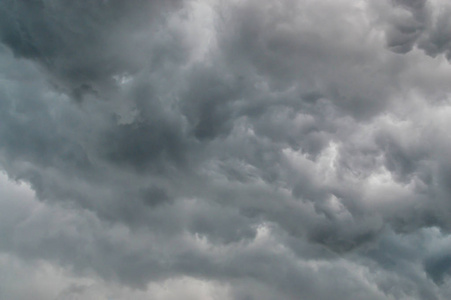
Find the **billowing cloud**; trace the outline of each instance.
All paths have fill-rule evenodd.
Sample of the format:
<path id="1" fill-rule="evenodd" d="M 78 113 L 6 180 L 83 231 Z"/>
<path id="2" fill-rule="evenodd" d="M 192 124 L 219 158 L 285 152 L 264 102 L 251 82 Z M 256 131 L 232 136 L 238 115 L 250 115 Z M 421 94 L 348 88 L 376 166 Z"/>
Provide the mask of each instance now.
<path id="1" fill-rule="evenodd" d="M 282 299 L 447 299 L 451 296 L 450 219 L 451 204 L 450 123 L 450 7 L 446 1 L 333 0 L 233 1 L 197 0 L 175 1 L 64 1 L 57 0 L 5 1 L 0 4 L 0 167 L 3 172 L 0 178 L 0 266 L 12 272 L 0 273 L 0 298 L 25 299 L 32 295 L 46 299 L 180 299 Z M 16 279 L 21 277 L 28 289 L 19 289 Z"/>

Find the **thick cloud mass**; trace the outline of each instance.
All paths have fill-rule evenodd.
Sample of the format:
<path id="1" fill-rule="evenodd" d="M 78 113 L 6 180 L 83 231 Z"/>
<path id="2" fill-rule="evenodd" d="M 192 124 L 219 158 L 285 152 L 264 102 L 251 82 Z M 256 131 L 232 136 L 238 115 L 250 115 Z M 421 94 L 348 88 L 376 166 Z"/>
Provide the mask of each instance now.
<path id="1" fill-rule="evenodd" d="M 0 299 L 13 299 L 314 299 L 449 299 L 451 295 L 451 140 L 451 64 L 451 4 L 442 0 L 322 0 L 247 0 L 219 1 L 213 0 L 133 1 L 4 0 L 0 4 L 0 176 Z"/>

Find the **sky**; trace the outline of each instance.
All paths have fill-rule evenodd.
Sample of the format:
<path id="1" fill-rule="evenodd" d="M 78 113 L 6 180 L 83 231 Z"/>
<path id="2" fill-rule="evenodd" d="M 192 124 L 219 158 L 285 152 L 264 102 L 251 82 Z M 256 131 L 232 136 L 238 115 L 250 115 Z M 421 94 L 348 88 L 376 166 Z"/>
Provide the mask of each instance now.
<path id="1" fill-rule="evenodd" d="M 451 299 L 451 2 L 447 0 L 221 0 L 1 0 L 0 13 L 0 299 L 19 300 L 121 300 L 158 300 L 193 299 L 210 300 Z"/>

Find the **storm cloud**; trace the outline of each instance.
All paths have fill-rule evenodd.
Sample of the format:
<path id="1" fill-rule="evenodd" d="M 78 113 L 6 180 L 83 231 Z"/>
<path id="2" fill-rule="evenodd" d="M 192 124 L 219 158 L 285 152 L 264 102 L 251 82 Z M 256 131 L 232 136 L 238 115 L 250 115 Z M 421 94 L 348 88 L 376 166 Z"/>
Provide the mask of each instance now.
<path id="1" fill-rule="evenodd" d="M 451 135 L 451 64 L 451 5 L 442 0 L 296 0 L 217 0 L 129 1 L 5 0 L 0 5 L 0 298 L 9 299 L 264 299 L 449 299 L 451 295 Z"/>

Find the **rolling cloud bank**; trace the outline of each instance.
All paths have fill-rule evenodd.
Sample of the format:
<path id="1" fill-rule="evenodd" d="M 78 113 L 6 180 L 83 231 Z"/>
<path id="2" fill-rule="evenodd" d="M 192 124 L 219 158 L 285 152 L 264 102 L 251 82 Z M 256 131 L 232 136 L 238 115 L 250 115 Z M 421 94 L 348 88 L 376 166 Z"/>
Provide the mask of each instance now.
<path id="1" fill-rule="evenodd" d="M 0 299 L 43 299 L 216 299 L 220 300 L 327 299 L 451 299 L 451 2 L 444 0 L 165 0 L 1 0 L 0 11 Z"/>

